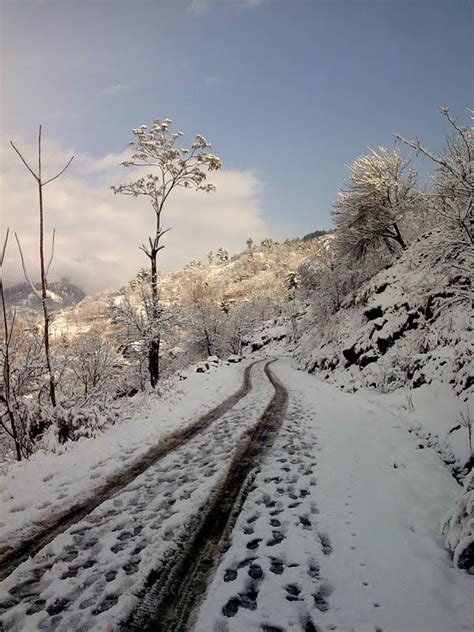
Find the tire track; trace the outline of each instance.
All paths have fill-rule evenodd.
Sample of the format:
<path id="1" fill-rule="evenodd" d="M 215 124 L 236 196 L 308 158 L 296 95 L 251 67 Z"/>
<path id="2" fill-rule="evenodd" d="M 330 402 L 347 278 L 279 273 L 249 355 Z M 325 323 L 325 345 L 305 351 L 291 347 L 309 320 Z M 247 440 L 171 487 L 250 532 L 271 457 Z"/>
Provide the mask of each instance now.
<path id="1" fill-rule="evenodd" d="M 0 559 L 0 582 L 7 577 L 26 559 L 33 556 L 60 534 L 92 512 L 95 508 L 110 498 L 161 459 L 205 430 L 213 423 L 232 408 L 249 393 L 252 387 L 251 378 L 251 369 L 262 360 L 257 360 L 245 368 L 242 386 L 232 395 L 225 399 L 222 403 L 181 430 L 175 431 L 140 457 L 128 468 L 107 479 L 104 484 L 95 490 L 93 496 L 77 504 L 42 524 L 42 528 L 32 536 L 12 547 L 1 552 Z"/>
<path id="2" fill-rule="evenodd" d="M 233 528 L 256 474 L 256 470 L 272 446 L 282 424 L 287 409 L 288 395 L 287 391 L 270 370 L 273 360 L 265 364 L 265 373 L 275 389 L 275 394 L 259 421 L 239 444 L 225 480 L 210 500 L 207 511 L 193 527 L 194 534 L 183 547 L 180 557 L 171 559 L 148 578 L 148 587 L 140 605 L 122 627 L 123 631 L 183 632 L 190 629 L 190 620 L 205 593 L 209 579 L 215 570 L 221 553 Z"/>

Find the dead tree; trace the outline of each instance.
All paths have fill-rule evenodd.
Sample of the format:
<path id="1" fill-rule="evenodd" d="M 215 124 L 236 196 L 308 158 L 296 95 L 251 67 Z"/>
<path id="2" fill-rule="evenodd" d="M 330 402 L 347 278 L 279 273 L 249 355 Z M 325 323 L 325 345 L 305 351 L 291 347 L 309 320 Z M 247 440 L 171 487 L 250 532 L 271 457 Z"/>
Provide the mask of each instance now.
<path id="1" fill-rule="evenodd" d="M 50 322 L 50 317 L 47 302 L 48 291 L 47 286 L 48 273 L 54 256 L 54 248 L 55 232 L 53 231 L 51 254 L 48 263 L 45 263 L 44 240 L 44 213 L 43 188 L 50 183 L 58 178 L 64 173 L 71 163 L 74 157 L 73 155 L 64 167 L 54 176 L 44 181 L 42 174 L 42 155 L 41 151 L 42 127 L 40 124 L 38 136 L 38 171 L 35 173 L 14 143 L 10 141 L 12 147 L 35 180 L 38 188 L 39 212 L 39 244 L 40 266 L 40 277 L 41 293 L 39 294 L 34 285 L 29 279 L 19 239 L 15 233 L 15 235 L 19 250 L 25 277 L 32 289 L 34 293 L 42 303 L 42 307 L 44 324 L 44 346 L 46 362 L 49 379 L 49 395 L 52 406 L 56 407 L 56 384 L 51 359 L 49 326 Z"/>

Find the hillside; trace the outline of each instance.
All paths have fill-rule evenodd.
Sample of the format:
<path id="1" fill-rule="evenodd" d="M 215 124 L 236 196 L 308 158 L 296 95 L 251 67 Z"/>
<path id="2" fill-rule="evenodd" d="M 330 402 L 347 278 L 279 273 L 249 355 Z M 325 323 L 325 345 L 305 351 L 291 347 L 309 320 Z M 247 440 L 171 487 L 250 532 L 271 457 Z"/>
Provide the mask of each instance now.
<path id="1" fill-rule="evenodd" d="M 253 245 L 245 251 L 234 255 L 223 261 L 213 259 L 211 264 L 195 260 L 180 270 L 159 277 L 159 290 L 161 302 L 166 306 L 181 305 L 195 301 L 196 285 L 206 289 L 206 299 L 219 309 L 223 307 L 259 299 L 263 304 L 264 316 L 269 317 L 275 308 L 278 313 L 287 300 L 293 289 L 293 281 L 298 269 L 304 262 L 317 259 L 320 253 L 328 249 L 334 236 L 323 231 L 317 231 L 300 239 L 287 240 L 283 244 L 267 240 L 261 246 Z M 57 311 L 52 325 L 54 335 L 74 335 L 79 332 L 83 332 L 100 323 L 101 328 L 109 329 L 111 325 L 109 307 L 118 297 L 133 294 L 140 278 L 147 274 L 147 270 L 143 270 L 120 290 L 114 291 L 106 291 L 86 297 L 70 307 Z"/>
<path id="2" fill-rule="evenodd" d="M 307 311 L 299 316 L 296 355 L 304 367 L 311 373 L 315 372 L 349 390 L 368 387 L 387 392 L 405 386 L 415 390 L 425 384 L 449 384 L 462 401 L 468 401 L 474 390 L 472 315 L 468 302 L 459 300 L 459 292 L 467 292 L 470 288 L 470 277 L 463 277 L 453 268 L 450 274 L 425 266 L 423 246 L 427 236 L 420 238 L 392 265 L 377 274 L 356 291 L 345 298 L 339 311 L 323 325 L 315 323 L 310 306 Z"/>
<path id="3" fill-rule="evenodd" d="M 10 312 L 16 311 L 17 315 L 21 317 L 33 317 L 41 312 L 41 300 L 36 296 L 27 282 L 23 282 L 10 286 L 5 289 L 5 294 L 6 302 Z M 68 279 L 63 278 L 58 281 L 53 281 L 48 284 L 48 293 L 47 304 L 51 312 L 57 312 L 67 309 L 76 305 L 85 298 L 86 294 L 80 287 Z M 36 283 L 35 288 L 40 291 L 40 284 Z"/>

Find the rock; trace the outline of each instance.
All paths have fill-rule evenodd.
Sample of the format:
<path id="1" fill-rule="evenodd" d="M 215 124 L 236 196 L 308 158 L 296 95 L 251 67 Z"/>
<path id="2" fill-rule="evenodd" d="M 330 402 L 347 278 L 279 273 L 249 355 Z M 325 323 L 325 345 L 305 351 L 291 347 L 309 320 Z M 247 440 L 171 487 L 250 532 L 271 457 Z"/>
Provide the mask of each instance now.
<path id="1" fill-rule="evenodd" d="M 387 322 L 388 321 L 384 318 L 378 318 L 374 320 L 373 319 L 373 324 L 376 330 L 380 331 L 384 326 Z"/>
<path id="2" fill-rule="evenodd" d="M 369 321 L 378 319 L 382 317 L 383 315 L 383 311 L 381 306 L 374 306 L 370 308 L 369 308 L 364 311 L 364 315 Z"/>
<path id="3" fill-rule="evenodd" d="M 375 293 L 378 294 L 382 293 L 387 288 L 389 284 L 388 282 L 385 282 L 375 288 Z"/>
<path id="4" fill-rule="evenodd" d="M 342 352 L 344 357 L 347 361 L 347 365 L 349 366 L 352 364 L 356 363 L 359 357 L 360 353 L 355 350 L 357 343 L 354 343 L 352 346 L 342 350 L 344 351 Z"/>
<path id="5" fill-rule="evenodd" d="M 366 354 L 361 355 L 358 360 L 358 367 L 359 365 L 362 369 L 363 368 L 371 363 L 375 362 L 381 357 L 377 354 L 364 353 Z"/>
<path id="6" fill-rule="evenodd" d="M 199 363 L 196 367 L 196 372 L 199 373 L 204 373 L 209 371 L 210 366 L 208 362 L 201 362 L 203 363 Z"/>
<path id="7" fill-rule="evenodd" d="M 242 358 L 241 356 L 236 355 L 232 355 L 228 357 L 227 361 L 230 363 L 236 363 L 241 362 Z"/>

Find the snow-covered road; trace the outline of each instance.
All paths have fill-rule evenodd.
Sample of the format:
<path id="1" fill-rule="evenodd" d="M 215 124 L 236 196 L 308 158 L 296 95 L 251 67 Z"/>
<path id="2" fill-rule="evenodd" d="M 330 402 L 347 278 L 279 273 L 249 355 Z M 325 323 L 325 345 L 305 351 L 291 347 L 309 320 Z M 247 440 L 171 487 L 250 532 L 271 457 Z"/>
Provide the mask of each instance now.
<path id="1" fill-rule="evenodd" d="M 461 490 L 437 455 L 427 450 L 418 450 L 410 435 L 394 419 L 393 415 L 351 394 L 347 394 L 292 367 L 290 360 L 281 360 L 273 367 L 277 376 L 289 389 L 288 415 L 272 452 L 255 480 L 254 491 L 248 496 L 233 533 L 231 543 L 219 566 L 197 620 L 195 632 L 223 631 L 227 632 L 260 631 L 268 632 L 336 630 L 340 632 L 470 632 L 474 631 L 474 577 L 454 568 L 439 534 L 439 521 Z"/>
<path id="2" fill-rule="evenodd" d="M 294 368 L 289 359 L 281 359 L 270 368 L 288 392 L 288 408 L 281 428 L 252 481 L 214 572 L 211 565 L 203 604 L 192 615 L 188 627 L 196 632 L 284 632 L 289 630 L 356 632 L 472 632 L 474 628 L 474 578 L 453 567 L 437 528 L 443 514 L 461 490 L 435 453 L 419 450 L 392 414 L 360 397 L 345 393 Z M 202 516 L 226 480 L 236 456 L 275 394 L 259 363 L 253 368 L 253 390 L 207 429 L 173 451 L 19 567 L 0 586 L 0 628 L 19 631 L 70 630 L 83 632 L 119 629 L 137 607 L 148 583 L 162 570 L 170 567 L 202 523 Z"/>
<path id="3" fill-rule="evenodd" d="M 189 536 L 211 496 L 225 476 L 234 451 L 245 432 L 255 424 L 273 395 L 273 388 L 263 372 L 263 364 L 256 364 L 252 372 L 253 387 L 250 393 L 206 430 L 175 450 L 82 520 L 57 537 L 34 557 L 20 565 L 0 586 L 1 624 L 8 630 L 28 631 L 47 630 L 113 630 L 126 617 L 134 607 L 150 573 L 163 565 L 165 560 L 171 558 Z"/>

